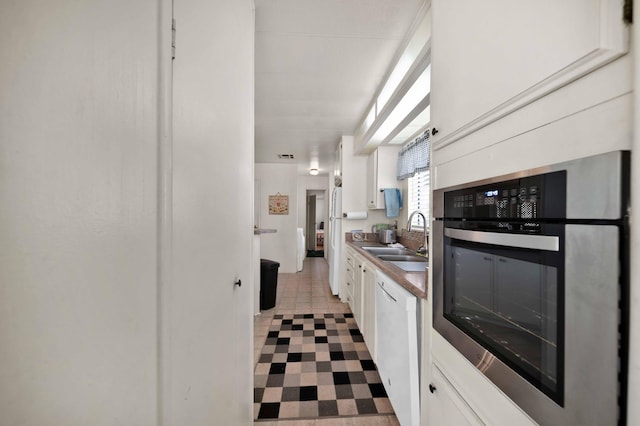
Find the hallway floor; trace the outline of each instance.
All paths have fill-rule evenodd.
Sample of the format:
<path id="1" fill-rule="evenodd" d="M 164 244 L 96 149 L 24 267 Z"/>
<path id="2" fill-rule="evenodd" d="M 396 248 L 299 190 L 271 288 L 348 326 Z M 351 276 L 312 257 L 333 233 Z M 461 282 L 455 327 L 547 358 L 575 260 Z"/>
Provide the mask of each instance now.
<path id="1" fill-rule="evenodd" d="M 280 273 L 278 277 L 276 306 L 272 309 L 264 311 L 260 315 L 255 317 L 254 326 L 254 364 L 257 365 L 271 325 L 275 315 L 308 314 L 331 314 L 350 313 L 349 305 L 341 303 L 338 297 L 331 294 L 328 281 L 328 262 L 323 258 L 305 258 L 302 272 L 295 273 Z M 271 421 L 256 421 L 254 425 L 263 426 L 279 425 L 322 426 L 392 426 L 399 425 L 395 415 L 363 415 L 348 417 L 337 417 L 303 420 L 298 419 Z"/>

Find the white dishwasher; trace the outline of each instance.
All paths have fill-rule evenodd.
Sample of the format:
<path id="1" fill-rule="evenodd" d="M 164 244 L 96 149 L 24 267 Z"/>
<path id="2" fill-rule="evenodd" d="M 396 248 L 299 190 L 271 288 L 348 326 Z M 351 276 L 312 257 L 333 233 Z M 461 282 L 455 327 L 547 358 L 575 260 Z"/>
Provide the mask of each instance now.
<path id="1" fill-rule="evenodd" d="M 376 339 L 377 367 L 386 391 L 399 421 L 402 426 L 419 425 L 419 384 L 417 318 L 416 314 L 417 298 L 381 272 L 376 271 Z"/>

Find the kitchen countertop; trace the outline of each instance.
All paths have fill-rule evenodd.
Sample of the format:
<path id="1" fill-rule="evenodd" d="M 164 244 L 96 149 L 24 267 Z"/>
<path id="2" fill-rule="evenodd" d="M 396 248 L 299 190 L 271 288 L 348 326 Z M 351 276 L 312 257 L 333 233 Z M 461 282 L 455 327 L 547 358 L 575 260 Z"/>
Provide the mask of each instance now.
<path id="1" fill-rule="evenodd" d="M 383 244 L 372 242 L 346 241 L 346 244 L 355 249 L 361 256 L 374 265 L 383 273 L 396 282 L 408 291 L 417 297 L 426 299 L 427 297 L 428 268 L 423 272 L 407 272 L 397 267 L 391 263 L 382 260 L 373 255 L 362 248 L 364 246 L 386 246 Z"/>

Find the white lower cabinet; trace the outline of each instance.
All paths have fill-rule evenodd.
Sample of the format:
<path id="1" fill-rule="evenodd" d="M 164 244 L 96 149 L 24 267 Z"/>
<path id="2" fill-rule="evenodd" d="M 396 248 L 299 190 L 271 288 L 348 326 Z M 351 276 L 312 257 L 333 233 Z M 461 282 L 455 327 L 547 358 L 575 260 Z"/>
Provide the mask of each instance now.
<path id="1" fill-rule="evenodd" d="M 343 287 L 345 295 L 346 301 L 349 305 L 353 313 L 353 305 L 354 301 L 353 290 L 355 286 L 355 254 L 354 250 L 347 246 L 345 251 L 344 272 L 344 285 Z"/>
<path id="2" fill-rule="evenodd" d="M 420 421 L 417 319 L 417 298 L 385 275 L 377 271 L 376 276 L 376 291 L 375 295 L 376 315 L 376 340 L 377 366 L 381 379 L 400 424 L 404 426 L 419 425 Z M 453 424 L 455 423 L 439 423 L 439 425 Z"/>
<path id="3" fill-rule="evenodd" d="M 375 346 L 375 337 L 376 333 L 375 322 L 376 315 L 375 298 L 376 274 L 376 268 L 370 263 L 365 260 L 362 262 L 361 279 L 362 301 L 362 318 L 361 331 L 370 353 L 374 362 L 377 362 Z"/>
<path id="4" fill-rule="evenodd" d="M 427 410 L 428 420 L 427 424 L 435 426 L 453 425 L 457 426 L 472 425 L 483 425 L 485 424 L 458 393 L 455 388 L 443 374 L 438 367 L 433 364 L 431 366 L 431 379 L 428 387 L 429 393 L 427 396 L 428 406 Z"/>

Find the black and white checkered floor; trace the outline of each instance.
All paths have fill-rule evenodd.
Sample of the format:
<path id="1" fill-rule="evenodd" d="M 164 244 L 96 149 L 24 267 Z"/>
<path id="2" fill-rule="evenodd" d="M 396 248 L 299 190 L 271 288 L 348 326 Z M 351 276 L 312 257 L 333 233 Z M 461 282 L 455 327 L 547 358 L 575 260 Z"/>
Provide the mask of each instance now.
<path id="1" fill-rule="evenodd" d="M 385 414 L 392 414 L 393 410 L 361 334 L 351 313 L 317 313 L 313 314 L 275 314 L 255 370 L 255 382 L 254 397 L 256 420 L 265 420 Z"/>

